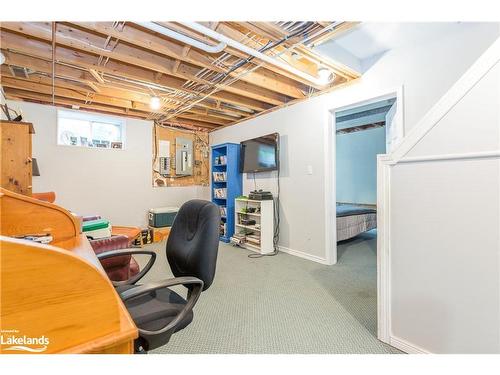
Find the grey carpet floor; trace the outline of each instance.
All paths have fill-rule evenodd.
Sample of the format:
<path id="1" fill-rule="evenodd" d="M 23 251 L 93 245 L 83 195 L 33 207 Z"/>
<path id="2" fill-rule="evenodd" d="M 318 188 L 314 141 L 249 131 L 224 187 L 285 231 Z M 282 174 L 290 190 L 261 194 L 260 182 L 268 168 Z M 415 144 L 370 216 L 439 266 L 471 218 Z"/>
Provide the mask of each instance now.
<path id="1" fill-rule="evenodd" d="M 174 335 L 168 344 L 155 350 L 150 353 L 219 353 L 294 353 L 301 354 L 316 353 L 320 354 L 335 353 L 397 353 L 397 350 L 378 341 L 376 335 L 376 232 L 372 231 L 361 235 L 354 239 L 339 244 L 339 261 L 337 265 L 327 266 L 286 254 L 256 259 L 248 258 L 249 251 L 220 243 L 216 275 L 213 285 L 202 294 L 194 310 L 194 320 L 188 327 Z M 146 246 L 157 251 L 158 258 L 153 268 L 143 282 L 173 277 L 166 261 L 164 242 Z M 182 287 L 175 291 L 185 293 Z M 145 259 L 138 259 L 139 263 L 143 263 Z"/>

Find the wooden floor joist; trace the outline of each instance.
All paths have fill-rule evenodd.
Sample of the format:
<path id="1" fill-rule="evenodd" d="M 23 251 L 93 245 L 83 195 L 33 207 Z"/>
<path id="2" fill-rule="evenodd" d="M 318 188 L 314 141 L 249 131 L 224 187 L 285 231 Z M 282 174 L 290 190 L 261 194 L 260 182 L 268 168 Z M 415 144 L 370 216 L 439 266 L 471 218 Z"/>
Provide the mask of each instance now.
<path id="1" fill-rule="evenodd" d="M 242 50 L 227 46 L 222 52 L 211 54 L 131 22 L 58 22 L 55 31 L 51 22 L 1 22 L 0 27 L 0 46 L 6 60 L 1 69 L 1 84 L 8 98 L 67 107 L 75 106 L 84 109 L 158 121 L 192 129 L 214 130 L 306 98 L 312 94 L 358 78 L 359 74 L 337 62 L 326 59 L 300 42 L 307 37 L 309 44 L 322 43 L 357 24 L 348 22 L 298 22 L 285 24 L 274 22 L 209 22 L 203 24 L 221 34 L 256 49 L 272 45 L 265 53 L 273 55 L 304 73 L 315 76 L 320 66 L 327 67 L 337 78 L 326 86 L 318 86 L 287 70 L 246 54 Z M 173 22 L 159 22 L 163 26 L 214 46 L 217 42 L 179 23 Z M 150 106 L 152 95 L 162 99 L 161 110 L 153 111 Z M 293 28 L 295 34 L 288 38 Z"/>

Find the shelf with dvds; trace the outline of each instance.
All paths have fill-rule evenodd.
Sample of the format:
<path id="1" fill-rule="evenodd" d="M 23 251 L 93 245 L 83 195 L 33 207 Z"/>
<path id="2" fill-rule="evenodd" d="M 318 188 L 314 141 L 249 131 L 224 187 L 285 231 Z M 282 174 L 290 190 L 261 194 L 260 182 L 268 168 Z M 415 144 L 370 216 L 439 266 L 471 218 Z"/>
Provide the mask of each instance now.
<path id="1" fill-rule="evenodd" d="M 239 196 L 235 201 L 236 230 L 233 236 L 233 242 L 239 246 L 263 254 L 267 254 L 274 251 L 273 237 L 274 237 L 274 200 L 250 200 Z"/>
<path id="2" fill-rule="evenodd" d="M 242 194 L 242 175 L 239 170 L 240 166 L 240 145 L 232 142 L 223 144 L 212 146 L 211 165 L 211 192 L 212 202 L 218 205 L 221 213 L 220 234 L 220 240 L 228 243 L 235 229 L 234 203 L 236 198 Z"/>

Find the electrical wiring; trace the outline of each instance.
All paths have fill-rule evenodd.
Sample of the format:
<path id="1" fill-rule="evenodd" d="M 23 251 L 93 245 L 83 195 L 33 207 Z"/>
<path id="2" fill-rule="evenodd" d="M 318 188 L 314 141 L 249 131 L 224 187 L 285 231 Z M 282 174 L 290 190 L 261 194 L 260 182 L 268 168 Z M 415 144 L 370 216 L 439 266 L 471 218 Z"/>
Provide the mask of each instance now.
<path id="1" fill-rule="evenodd" d="M 206 167 L 208 170 L 208 166 L 206 164 L 208 160 L 208 155 L 209 143 L 202 138 L 197 132 L 192 132 L 194 138 L 193 143 L 194 147 L 201 152 L 200 165 L 200 169 L 202 170 Z M 153 125 L 153 166 L 152 171 L 160 175 L 160 171 L 154 167 L 155 162 L 158 158 L 158 127 L 169 128 L 169 127 L 159 124 L 155 121 Z M 191 175 L 168 175 L 167 178 L 172 179 L 180 179 L 190 177 L 194 177 Z M 200 180 L 202 186 L 208 185 L 208 177 Z M 175 158 L 172 158 L 172 161 L 175 162 Z"/>
<path id="2" fill-rule="evenodd" d="M 264 61 L 251 68 L 239 74 L 235 77 L 229 77 L 229 73 L 238 68 L 253 60 L 253 55 L 243 60 L 244 63 L 240 66 L 234 68 L 234 64 L 227 73 L 223 74 L 223 78 L 232 78 L 226 82 L 219 81 L 214 88 L 200 98 L 191 103 L 188 103 L 190 99 L 185 100 L 183 104 L 172 112 L 167 114 L 160 119 L 160 121 L 166 121 L 175 116 L 188 110 L 198 103 L 202 101 L 219 91 L 237 81 L 242 77 L 256 70 L 264 65 Z M 296 36 L 303 34 L 307 36 L 307 32 L 310 25 L 306 24 L 304 28 L 298 30 L 293 33 L 288 35 L 277 41 L 273 42 L 269 42 L 258 51 L 260 52 L 264 52 L 275 47 Z M 285 52 L 291 50 L 303 42 L 298 42 L 276 54 L 276 56 L 279 56 Z M 235 64 L 238 65 L 241 61 Z M 215 85 L 211 85 L 212 88 Z"/>

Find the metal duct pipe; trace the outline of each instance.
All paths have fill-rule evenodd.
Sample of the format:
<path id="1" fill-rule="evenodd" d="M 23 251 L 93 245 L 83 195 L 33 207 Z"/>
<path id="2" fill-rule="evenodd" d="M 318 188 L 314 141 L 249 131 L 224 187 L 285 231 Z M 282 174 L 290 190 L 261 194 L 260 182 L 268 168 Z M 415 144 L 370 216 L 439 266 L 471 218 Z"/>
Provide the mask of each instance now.
<path id="1" fill-rule="evenodd" d="M 177 40 L 181 42 L 202 50 L 208 53 L 218 53 L 222 51 L 226 48 L 226 43 L 221 42 L 217 45 L 213 46 L 206 44 L 187 36 L 170 29 L 162 25 L 152 22 L 134 22 L 143 27 L 161 34 L 166 36 Z"/>
<path id="2" fill-rule="evenodd" d="M 319 77 L 315 77 L 296 68 L 284 62 L 262 53 L 254 49 L 240 43 L 198 23 L 194 22 L 178 22 L 182 25 L 199 32 L 213 39 L 217 40 L 256 58 L 287 71 L 312 83 L 318 86 L 323 86 L 331 82 L 331 78 L 328 82 Z M 331 77 L 333 77 L 332 73 Z"/>

